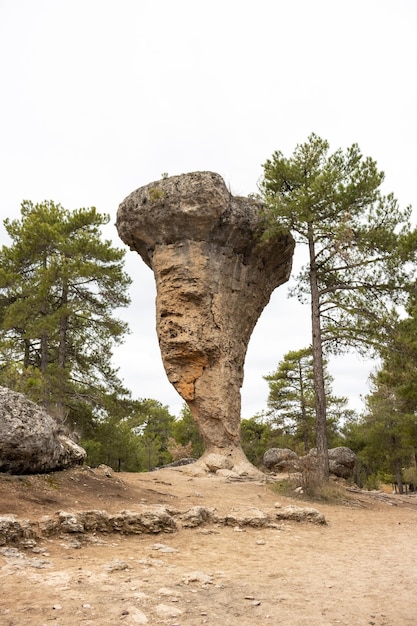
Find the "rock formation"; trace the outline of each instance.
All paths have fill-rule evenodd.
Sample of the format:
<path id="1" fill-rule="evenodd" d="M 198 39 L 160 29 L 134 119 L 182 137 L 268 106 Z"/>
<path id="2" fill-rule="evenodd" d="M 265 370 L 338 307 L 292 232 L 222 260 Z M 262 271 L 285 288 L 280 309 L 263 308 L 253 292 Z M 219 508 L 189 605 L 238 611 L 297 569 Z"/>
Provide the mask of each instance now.
<path id="1" fill-rule="evenodd" d="M 292 450 L 285 448 L 270 448 L 265 453 L 263 457 L 263 464 L 267 469 L 280 472 L 283 471 L 293 471 L 299 467 L 297 463 L 299 459 L 298 455 Z"/>
<path id="2" fill-rule="evenodd" d="M 354 474 L 357 458 L 355 453 L 351 449 L 341 446 L 329 450 L 329 470 L 331 474 L 343 478 L 351 478 Z"/>
<path id="3" fill-rule="evenodd" d="M 124 535 L 164 534 L 177 532 L 182 529 L 196 528 L 211 524 L 224 526 L 262 528 L 277 528 L 277 522 L 286 521 L 307 522 L 324 526 L 327 522 L 324 515 L 314 508 L 291 505 L 283 507 L 277 503 L 274 511 L 265 511 L 256 507 L 242 506 L 221 514 L 214 508 L 196 505 L 183 512 L 162 505 L 158 506 L 141 505 L 136 511 L 125 510 L 115 514 L 110 514 L 104 510 L 59 511 L 53 515 L 42 516 L 40 520 L 34 521 L 14 515 L 0 515 L 0 546 L 17 545 L 26 548 L 34 547 L 38 540 L 47 537 L 70 535 L 75 539 L 89 533 L 96 535 L 100 533 L 116 533 Z M 155 548 L 166 553 L 175 550 L 162 544 L 155 544 Z M 10 554 L 6 548 L 0 548 L 0 554 Z"/>
<path id="4" fill-rule="evenodd" d="M 307 455 L 299 456 L 293 451 L 288 449 L 270 448 L 265 453 L 263 457 L 263 463 L 266 468 L 274 472 L 293 471 L 297 471 L 301 472 L 306 469 L 311 470 L 315 468 L 317 463 L 317 448 L 311 449 Z M 329 470 L 332 475 L 347 479 L 353 476 L 356 463 L 356 454 L 350 449 L 344 446 L 328 449 L 329 459 Z"/>
<path id="5" fill-rule="evenodd" d="M 56 470 L 64 469 L 82 462 L 86 456 L 86 452 L 66 435 L 52 417 L 40 407 L 26 398 L 23 394 L 14 392 L 7 388 L 0 387 L 0 471 L 15 474 L 41 473 Z"/>
<path id="6" fill-rule="evenodd" d="M 232 196 L 219 175 L 209 172 L 196 172 L 163 179 L 136 190 L 121 203 L 117 217 L 117 226 L 120 238 L 135 251 L 154 272 L 157 292 L 156 305 L 157 332 L 164 366 L 169 380 L 187 403 L 204 439 L 206 449 L 199 466 L 232 470 L 243 474 L 252 467 L 246 459 L 240 446 L 240 391 L 243 381 L 243 368 L 248 343 L 253 329 L 273 290 L 289 278 L 292 262 L 294 243 L 290 233 L 283 233 L 268 241 L 262 240 L 262 208 L 259 202 L 253 199 Z"/>

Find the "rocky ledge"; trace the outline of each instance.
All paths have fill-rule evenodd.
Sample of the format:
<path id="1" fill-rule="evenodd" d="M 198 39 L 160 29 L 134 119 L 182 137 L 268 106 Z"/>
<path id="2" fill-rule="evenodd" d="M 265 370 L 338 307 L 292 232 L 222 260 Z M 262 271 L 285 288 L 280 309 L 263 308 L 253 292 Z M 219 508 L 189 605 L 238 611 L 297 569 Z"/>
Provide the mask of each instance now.
<path id="1" fill-rule="evenodd" d="M 285 520 L 318 524 L 326 524 L 325 518 L 318 510 L 309 507 L 305 508 L 293 505 L 282 507 L 277 503 L 273 511 L 264 511 L 255 507 L 232 508 L 228 513 L 221 515 L 213 508 L 201 506 L 192 506 L 184 512 L 163 506 L 143 506 L 135 511 L 123 511 L 112 515 L 103 510 L 91 510 L 75 512 L 58 511 L 54 516 L 44 516 L 37 521 L 18 518 L 14 515 L 0 516 L 0 546 L 11 545 L 18 545 L 29 548 L 35 546 L 39 539 L 69 534 L 74 537 L 81 538 L 101 533 L 105 534 L 116 533 L 128 535 L 170 533 L 189 528 L 194 528 L 208 525 L 261 528 L 280 528 L 279 523 Z"/>

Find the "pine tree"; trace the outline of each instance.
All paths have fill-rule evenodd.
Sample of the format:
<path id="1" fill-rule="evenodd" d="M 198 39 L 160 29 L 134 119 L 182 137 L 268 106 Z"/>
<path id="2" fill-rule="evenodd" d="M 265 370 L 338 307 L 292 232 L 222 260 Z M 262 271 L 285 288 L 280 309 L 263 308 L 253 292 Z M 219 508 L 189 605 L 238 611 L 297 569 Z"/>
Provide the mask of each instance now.
<path id="1" fill-rule="evenodd" d="M 129 397 L 111 363 L 112 347 L 121 341 L 128 330 L 127 325 L 114 316 L 114 310 L 129 304 L 128 288 L 131 282 L 123 268 L 124 251 L 113 247 L 110 241 L 102 239 L 101 227 L 108 223 L 110 217 L 101 214 L 93 207 L 69 211 L 51 201 L 35 204 L 26 200 L 21 207 L 21 218 L 13 220 L 5 219 L 4 225 L 11 240 L 10 246 L 3 246 L 0 253 L 0 379 L 2 383 L 25 393 L 44 405 L 61 419 L 80 409 L 80 403 L 86 403 L 98 410 L 106 411 L 115 406 L 114 397 Z"/>
<path id="2" fill-rule="evenodd" d="M 297 242 L 307 245 L 308 261 L 297 278 L 296 286 L 292 293 L 302 301 L 310 303 L 316 410 L 316 435 L 321 474 L 325 480 L 329 476 L 327 443 L 326 402 L 323 361 L 324 352 L 339 352 L 352 347 L 363 351 L 380 345 L 387 339 L 393 316 L 393 306 L 402 302 L 410 281 L 410 262 L 415 262 L 416 232 L 410 229 L 410 208 L 401 211 L 393 194 L 383 195 L 380 189 L 384 176 L 373 159 L 363 157 L 357 145 L 353 145 L 344 152 L 340 149 L 330 155 L 328 142 L 312 134 L 306 143 L 297 146 L 292 156 L 286 159 L 278 150 L 264 165 L 264 175 L 260 187 L 266 207 L 265 218 L 268 226 L 266 236 L 279 230 L 290 229 Z"/>
<path id="3" fill-rule="evenodd" d="M 268 405 L 269 410 L 268 419 L 282 432 L 293 437 L 294 443 L 301 442 L 305 453 L 315 446 L 315 396 L 312 349 L 308 348 L 300 350 L 287 352 L 275 371 L 264 377 L 269 386 Z M 341 423 L 351 412 L 346 408 L 347 398 L 333 396 L 332 385 L 333 379 L 328 372 L 326 360 L 324 362 L 324 378 L 327 403 L 327 438 L 336 441 L 338 427 Z"/>

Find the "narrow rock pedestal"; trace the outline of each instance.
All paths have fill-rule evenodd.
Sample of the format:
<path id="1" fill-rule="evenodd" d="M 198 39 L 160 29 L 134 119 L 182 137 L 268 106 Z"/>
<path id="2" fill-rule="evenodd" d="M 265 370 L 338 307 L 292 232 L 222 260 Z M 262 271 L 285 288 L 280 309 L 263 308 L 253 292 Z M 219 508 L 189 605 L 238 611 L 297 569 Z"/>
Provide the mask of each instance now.
<path id="1" fill-rule="evenodd" d="M 252 331 L 273 290 L 289 278 L 295 241 L 288 232 L 267 241 L 262 240 L 262 205 L 256 200 L 232 196 L 219 175 L 209 172 L 197 172 L 163 179 L 136 190 L 121 203 L 117 217 L 117 229 L 122 240 L 141 255 L 142 259 L 154 272 L 157 292 L 156 309 L 157 332 L 164 366 L 169 380 L 187 403 L 205 441 L 206 450 L 198 465 L 211 470 L 220 469 L 232 470 L 240 474 L 251 473 L 256 469 L 247 461 L 240 444 L 240 391 L 243 381 L 244 360 Z"/>

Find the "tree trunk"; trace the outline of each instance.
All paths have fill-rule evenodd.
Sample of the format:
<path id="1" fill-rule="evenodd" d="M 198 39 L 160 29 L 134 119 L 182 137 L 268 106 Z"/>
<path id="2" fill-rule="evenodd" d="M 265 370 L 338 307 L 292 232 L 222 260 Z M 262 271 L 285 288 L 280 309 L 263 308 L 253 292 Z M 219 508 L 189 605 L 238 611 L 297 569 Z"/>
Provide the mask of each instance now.
<path id="1" fill-rule="evenodd" d="M 41 358 L 40 367 L 42 374 L 46 373 L 48 365 L 48 334 L 43 331 L 40 338 L 41 352 Z M 46 317 L 48 309 L 48 301 L 43 300 L 40 308 L 40 312 L 42 316 Z M 43 268 L 45 274 L 47 270 L 47 260 L 46 253 L 44 253 L 43 260 Z"/>
<path id="2" fill-rule="evenodd" d="M 399 493 L 402 494 L 404 493 L 401 471 L 400 462 L 397 458 L 395 461 L 395 471 L 398 488 Z"/>
<path id="3" fill-rule="evenodd" d="M 61 300 L 61 307 L 64 311 L 64 312 L 60 319 L 59 336 L 58 363 L 59 369 L 64 369 L 66 365 L 67 347 L 68 314 L 66 310 L 68 301 L 68 285 L 65 279 L 62 287 Z"/>
<path id="4" fill-rule="evenodd" d="M 24 339 L 24 362 L 23 364 L 25 369 L 29 368 L 30 362 L 30 343 L 29 339 Z"/>
<path id="5" fill-rule="evenodd" d="M 42 373 L 45 374 L 47 370 L 48 364 L 48 336 L 46 333 L 42 333 L 41 338 L 41 359 L 40 368 Z"/>
<path id="6" fill-rule="evenodd" d="M 303 425 L 304 423 L 303 432 L 303 437 L 304 451 L 308 454 L 309 448 L 309 433 L 307 416 L 306 411 L 306 406 L 304 390 L 303 373 L 300 359 L 298 362 L 299 371 L 300 389 L 301 416 Z"/>
<path id="7" fill-rule="evenodd" d="M 313 230 L 310 224 L 308 236 L 309 240 L 310 275 L 311 301 L 312 337 L 313 365 L 313 370 L 315 394 L 316 412 L 316 441 L 318 461 L 318 470 L 321 478 L 326 481 L 329 477 L 329 460 L 328 455 L 327 432 L 326 404 L 325 391 L 323 357 L 321 331 L 320 306 L 316 263 Z"/>

